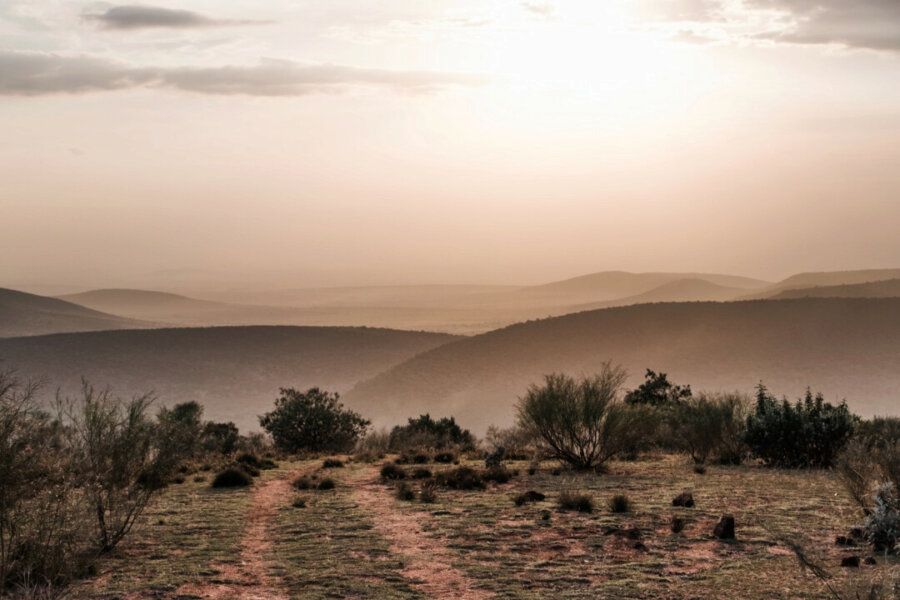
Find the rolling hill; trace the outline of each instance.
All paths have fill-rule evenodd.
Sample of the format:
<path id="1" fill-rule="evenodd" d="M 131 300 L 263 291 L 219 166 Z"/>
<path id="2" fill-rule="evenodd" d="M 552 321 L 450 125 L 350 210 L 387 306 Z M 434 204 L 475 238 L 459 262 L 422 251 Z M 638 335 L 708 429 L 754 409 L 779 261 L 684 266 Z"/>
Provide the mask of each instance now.
<path id="1" fill-rule="evenodd" d="M 832 286 L 821 286 L 809 288 L 800 288 L 786 290 L 776 295 L 772 299 L 782 299 L 816 297 L 874 298 L 900 297 L 900 279 L 890 279 L 888 280 L 857 284 L 852 284 Z"/>
<path id="2" fill-rule="evenodd" d="M 62 300 L 0 288 L 0 337 L 8 337 L 38 335 L 49 333 L 106 330 L 128 328 L 150 327 L 154 325 L 93 310 Z"/>
<path id="3" fill-rule="evenodd" d="M 773 298 L 788 290 L 863 284 L 900 278 L 900 269 L 869 269 L 863 270 L 824 272 L 813 272 L 796 274 L 772 285 L 753 293 L 741 297 L 742 300 Z"/>
<path id="4" fill-rule="evenodd" d="M 271 408 L 280 387 L 306 388 L 317 386 L 333 391 L 346 391 L 359 381 L 372 377 L 394 365 L 420 353 L 457 339 L 451 335 L 365 328 L 272 327 L 221 327 L 110 331 L 0 339 L 0 354 L 4 367 L 16 369 L 22 377 L 45 378 L 49 383 L 43 390 L 44 397 L 51 398 L 58 385 L 66 395 L 76 393 L 82 376 L 97 386 L 110 386 L 115 394 L 124 397 L 155 390 L 163 404 L 195 400 L 206 406 L 207 419 L 234 420 L 242 429 L 259 427 L 256 416 Z"/>
<path id="5" fill-rule="evenodd" d="M 631 372 L 630 386 L 638 385 L 646 368 L 667 372 L 675 382 L 691 384 L 695 390 L 739 390 L 750 392 L 761 379 L 776 394 L 800 395 L 807 385 L 826 394 L 830 401 L 846 397 L 853 408 L 863 414 L 897 413 L 896 399 L 900 376 L 900 299 L 802 299 L 794 300 L 715 303 L 676 303 L 646 304 L 584 312 L 520 324 L 450 343 L 415 357 L 352 389 L 346 401 L 387 424 L 427 410 L 439 415 L 454 415 L 465 425 L 481 431 L 489 424 L 510 424 L 514 417 L 514 404 L 530 384 L 549 372 L 592 373 L 607 359 L 623 365 Z"/>
<path id="6" fill-rule="evenodd" d="M 576 312 L 627 305 L 666 302 L 726 301 L 731 300 L 745 293 L 747 289 L 722 286 L 703 279 L 689 278 L 670 281 L 642 294 L 601 303 L 592 303 L 568 307 L 570 312 Z"/>

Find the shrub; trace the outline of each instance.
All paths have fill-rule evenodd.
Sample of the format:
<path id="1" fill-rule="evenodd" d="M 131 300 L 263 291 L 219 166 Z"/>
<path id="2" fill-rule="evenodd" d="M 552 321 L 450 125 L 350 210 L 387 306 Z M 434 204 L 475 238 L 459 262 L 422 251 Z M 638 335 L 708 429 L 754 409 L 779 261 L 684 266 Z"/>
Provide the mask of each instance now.
<path id="1" fill-rule="evenodd" d="M 371 462 L 382 459 L 386 455 L 389 450 L 390 434 L 384 429 L 370 432 L 358 441 L 355 450 L 355 459 L 365 462 Z"/>
<path id="2" fill-rule="evenodd" d="M 606 363 L 599 375 L 578 381 L 566 375 L 554 374 L 546 376 L 544 385 L 530 387 L 518 404 L 519 424 L 533 433 L 552 456 L 579 469 L 598 468 L 631 444 L 641 431 L 639 416 L 618 401 L 618 395 L 627 374 L 623 369 Z"/>
<path id="3" fill-rule="evenodd" d="M 562 491 L 558 499 L 558 505 L 561 510 L 572 510 L 584 513 L 592 513 L 594 509 L 593 500 L 589 495 L 567 491 Z"/>
<path id="4" fill-rule="evenodd" d="M 900 538 L 900 499 L 898 499 L 896 487 L 892 482 L 881 484 L 876 493 L 874 499 L 874 507 L 866 522 L 866 527 L 869 539 L 876 551 L 894 551 Z"/>
<path id="5" fill-rule="evenodd" d="M 670 520 L 670 530 L 674 533 L 679 533 L 683 530 L 685 526 L 685 522 L 683 518 L 673 515 Z"/>
<path id="6" fill-rule="evenodd" d="M 432 477 L 432 473 L 430 469 L 424 467 L 420 467 L 413 470 L 412 477 L 415 479 L 427 479 Z"/>
<path id="7" fill-rule="evenodd" d="M 298 476 L 292 483 L 293 487 L 301 491 L 313 489 L 315 487 L 315 483 L 307 476 Z"/>
<path id="8" fill-rule="evenodd" d="M 305 508 L 307 505 L 307 499 L 304 497 L 298 497 L 293 500 L 292 505 L 295 508 Z"/>
<path id="9" fill-rule="evenodd" d="M 845 402 L 837 406 L 825 403 L 821 394 L 814 397 L 809 389 L 804 398 L 791 405 L 786 399 L 778 402 L 761 383 L 758 387 L 755 409 L 747 418 L 745 440 L 751 451 L 769 466 L 793 468 L 828 467 L 833 465 L 838 454 L 851 437 L 857 418 L 851 414 Z"/>
<path id="10" fill-rule="evenodd" d="M 545 500 L 545 494 L 535 491 L 531 490 L 518 495 L 514 498 L 514 502 L 516 506 L 521 506 L 528 503 L 532 503 L 539 502 Z"/>
<path id="11" fill-rule="evenodd" d="M 199 452 L 201 448 L 203 426 L 202 421 L 203 407 L 194 401 L 174 405 L 171 409 L 163 407 L 158 411 L 157 418 L 161 435 L 169 449 L 184 460 L 195 457 Z"/>
<path id="12" fill-rule="evenodd" d="M 900 418 L 894 417 L 875 417 L 869 420 L 862 420 L 857 423 L 856 432 L 858 436 L 868 439 L 874 445 L 878 445 L 891 442 L 900 441 Z"/>
<path id="13" fill-rule="evenodd" d="M 396 485 L 395 494 L 396 498 L 402 501 L 413 501 L 415 498 L 415 493 L 413 489 L 405 482 L 401 482 Z"/>
<path id="14" fill-rule="evenodd" d="M 743 442 L 747 401 L 737 394 L 730 394 L 713 396 L 702 394 L 698 397 L 684 400 L 671 409 L 671 426 L 674 439 L 681 449 L 687 452 L 696 463 L 703 464 L 711 457 L 715 456 L 722 463 L 739 464 L 745 452 Z"/>
<path id="15" fill-rule="evenodd" d="M 385 463 L 380 472 L 381 478 L 387 480 L 398 480 L 406 478 L 406 473 L 403 469 L 392 463 Z"/>
<path id="16" fill-rule="evenodd" d="M 436 484 L 446 488 L 461 490 L 466 490 L 485 489 L 485 484 L 481 474 L 474 469 L 465 466 L 461 466 L 450 470 L 439 473 L 435 476 Z"/>
<path id="17" fill-rule="evenodd" d="M 457 459 L 456 454 L 452 452 L 439 452 L 434 455 L 433 459 L 435 463 L 449 464 L 455 462 Z"/>
<path id="18" fill-rule="evenodd" d="M 420 492 L 420 498 L 421 502 L 426 503 L 434 503 L 437 498 L 436 491 L 436 487 L 434 482 L 429 481 L 422 484 Z"/>
<path id="19" fill-rule="evenodd" d="M 484 470 L 481 476 L 484 481 L 492 481 L 499 484 L 504 484 L 508 482 L 512 476 L 510 472 L 504 466 L 496 466 Z"/>
<path id="20" fill-rule="evenodd" d="M 338 459 L 329 458 L 323 461 L 322 467 L 323 469 L 342 468 L 344 467 L 344 463 Z"/>
<path id="21" fill-rule="evenodd" d="M 194 483 L 201 483 L 206 481 L 206 477 L 201 475 L 198 475 L 193 478 Z"/>
<path id="22" fill-rule="evenodd" d="M 701 464 L 695 464 L 693 467 L 693 472 L 696 474 L 702 475 L 706 473 L 707 471 L 706 466 Z"/>
<path id="23" fill-rule="evenodd" d="M 455 421 L 454 417 L 445 417 L 435 421 L 428 413 L 417 418 L 409 418 L 407 425 L 398 425 L 391 430 L 389 446 L 392 450 L 400 450 L 418 447 L 438 449 L 458 448 L 467 449 L 474 448 L 475 438 L 468 430 L 462 429 Z"/>
<path id="24" fill-rule="evenodd" d="M 203 427 L 201 438 L 201 446 L 208 452 L 214 452 L 223 455 L 229 455 L 237 449 L 240 439 L 239 431 L 236 425 L 232 422 L 206 422 Z"/>
<path id="25" fill-rule="evenodd" d="M 211 484 L 212 488 L 228 488 L 249 486 L 252 482 L 252 478 L 242 469 L 234 467 L 229 467 L 216 475 Z"/>
<path id="26" fill-rule="evenodd" d="M 653 406 L 663 406 L 677 404 L 692 397 L 690 385 L 684 386 L 675 385 L 668 381 L 666 373 L 657 373 L 647 368 L 644 383 L 634 390 L 628 392 L 625 396 L 625 402 L 629 404 L 639 404 Z"/>
<path id="27" fill-rule="evenodd" d="M 324 478 L 317 484 L 317 489 L 322 490 L 330 490 L 335 489 L 336 485 L 334 480 L 330 478 Z"/>
<path id="28" fill-rule="evenodd" d="M 631 504 L 627 495 L 621 494 L 616 494 L 609 499 L 609 508 L 612 513 L 626 513 L 631 511 Z"/>
<path id="29" fill-rule="evenodd" d="M 271 436 L 276 446 L 287 452 L 311 451 L 316 452 L 335 452 L 350 451 L 371 423 L 354 412 L 344 408 L 339 401 L 339 395 L 312 388 L 305 392 L 281 388 L 281 395 L 276 401 L 274 410 L 260 417 L 260 424 Z"/>
<path id="30" fill-rule="evenodd" d="M 502 429 L 492 425 L 487 430 L 484 441 L 486 446 L 492 451 L 503 449 L 502 456 L 509 460 L 530 460 L 535 454 L 534 440 L 532 432 L 518 425 Z"/>

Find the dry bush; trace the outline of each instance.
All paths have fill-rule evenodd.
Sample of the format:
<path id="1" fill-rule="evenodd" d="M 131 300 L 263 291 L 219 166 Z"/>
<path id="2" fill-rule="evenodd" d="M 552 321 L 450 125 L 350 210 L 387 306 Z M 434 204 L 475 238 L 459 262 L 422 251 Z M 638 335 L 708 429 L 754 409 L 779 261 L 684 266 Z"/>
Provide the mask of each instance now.
<path id="1" fill-rule="evenodd" d="M 594 505 L 593 500 L 590 495 L 586 494 L 569 491 L 564 491 L 559 494 L 558 503 L 559 508 L 563 510 L 572 510 L 584 513 L 592 513 L 594 509 Z"/>
<path id="2" fill-rule="evenodd" d="M 372 462 L 383 459 L 389 450 L 390 440 L 390 434 L 386 429 L 382 429 L 370 432 L 358 441 L 354 451 L 354 458 L 359 461 L 364 462 Z"/>

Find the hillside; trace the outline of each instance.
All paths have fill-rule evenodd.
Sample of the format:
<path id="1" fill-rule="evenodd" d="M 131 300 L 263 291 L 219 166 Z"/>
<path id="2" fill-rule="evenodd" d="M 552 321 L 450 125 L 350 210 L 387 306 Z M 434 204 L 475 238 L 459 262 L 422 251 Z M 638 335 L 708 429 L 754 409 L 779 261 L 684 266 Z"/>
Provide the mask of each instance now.
<path id="1" fill-rule="evenodd" d="M 68 332 L 106 330 L 127 328 L 150 327 L 152 323 L 145 323 L 93 310 L 62 300 L 0 288 L 0 337 L 26 336 L 60 332 Z"/>
<path id="2" fill-rule="evenodd" d="M 832 286 L 820 286 L 809 288 L 802 288 L 786 290 L 773 297 L 775 299 L 781 299 L 815 297 L 876 298 L 900 297 L 900 279 L 890 279 L 888 280 L 871 282 L 867 283 Z"/>
<path id="3" fill-rule="evenodd" d="M 319 386 L 332 391 L 345 391 L 361 380 L 371 377 L 415 355 L 456 339 L 450 335 L 365 328 L 271 327 L 227 327 L 135 330 L 66 334 L 0 340 L 0 359 L 24 376 L 46 378 L 49 382 L 43 393 L 50 398 L 58 385 L 66 393 L 75 393 L 82 376 L 99 386 L 110 386 L 116 394 L 125 397 L 154 389 L 163 404 L 195 400 L 205 405 L 208 419 L 233 420 L 242 428 L 258 428 L 256 416 L 271 408 L 280 387 L 304 388 Z"/>
<path id="4" fill-rule="evenodd" d="M 809 385 L 825 393 L 831 401 L 846 397 L 853 408 L 863 414 L 896 413 L 896 391 L 900 385 L 900 299 L 807 299 L 776 301 L 648 304 L 592 311 L 524 323 L 455 342 L 416 357 L 354 388 L 346 400 L 389 423 L 421 411 L 454 415 L 464 424 L 482 431 L 488 424 L 511 424 L 516 400 L 533 383 L 549 372 L 592 373 L 607 359 L 624 365 L 631 374 L 629 386 L 638 385 L 646 368 L 667 372 L 675 382 L 689 383 L 697 390 L 740 390 L 750 392 L 761 379 L 777 394 L 799 395 Z"/>
<path id="5" fill-rule="evenodd" d="M 731 300 L 745 293 L 747 289 L 719 285 L 702 279 L 687 278 L 674 280 L 644 293 L 607 302 L 587 304 L 569 307 L 569 312 L 580 312 L 580 311 L 648 303 L 669 302 L 724 301 Z"/>
<path id="6" fill-rule="evenodd" d="M 772 298 L 787 290 L 862 284 L 900 278 L 900 269 L 869 269 L 865 270 L 802 273 L 794 275 L 763 289 L 740 298 L 744 300 Z"/>

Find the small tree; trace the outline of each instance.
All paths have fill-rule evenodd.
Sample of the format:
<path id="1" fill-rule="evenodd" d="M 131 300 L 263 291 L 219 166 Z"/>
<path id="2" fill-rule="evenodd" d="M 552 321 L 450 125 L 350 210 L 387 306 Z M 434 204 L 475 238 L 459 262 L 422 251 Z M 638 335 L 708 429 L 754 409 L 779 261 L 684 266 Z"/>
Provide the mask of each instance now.
<path id="1" fill-rule="evenodd" d="M 618 396 L 628 373 L 623 369 L 605 362 L 599 375 L 578 380 L 563 374 L 546 375 L 543 386 L 532 385 L 518 404 L 519 424 L 538 438 L 551 455 L 579 469 L 597 468 L 627 447 L 640 432 L 638 413 L 620 403 Z"/>
<path id="2" fill-rule="evenodd" d="M 796 468 L 819 467 L 830 467 L 834 465 L 836 457 L 852 436 L 857 418 L 849 410 L 845 401 L 836 407 L 825 401 L 820 393 L 814 397 L 808 388 L 804 398 L 792 404 L 785 399 L 778 402 L 761 383 L 757 389 L 756 405 L 747 419 L 745 440 L 751 451 L 769 466 Z"/>
<path id="3" fill-rule="evenodd" d="M 700 394 L 697 398 L 689 398 L 672 408 L 671 425 L 674 439 L 680 448 L 688 453 L 696 463 L 702 464 L 714 456 L 724 463 L 739 464 L 744 453 L 743 437 L 746 400 L 737 394 L 715 395 Z"/>
<path id="4" fill-rule="evenodd" d="M 184 460 L 190 459 L 197 455 L 201 447 L 203 428 L 202 416 L 204 408 L 196 402 L 191 401 L 174 405 L 171 409 L 165 407 L 160 409 L 157 416 L 161 437 L 169 447 L 171 452 Z"/>
<path id="5" fill-rule="evenodd" d="M 626 404 L 640 404 L 652 406 L 662 406 L 673 405 L 692 397 L 692 392 L 689 385 L 683 386 L 672 384 L 667 378 L 667 373 L 657 373 L 650 369 L 647 369 L 644 383 L 634 390 L 628 392 L 625 397 Z"/>
<path id="6" fill-rule="evenodd" d="M 339 395 L 315 388 L 311 388 L 305 392 L 281 388 L 281 396 L 275 401 L 275 409 L 259 418 L 261 426 L 271 435 L 276 446 L 288 452 L 310 451 L 317 452 L 338 452 L 351 450 L 358 439 L 364 434 L 371 422 L 357 413 L 344 408 L 339 401 Z"/>
<path id="7" fill-rule="evenodd" d="M 474 447 L 475 440 L 473 435 L 467 430 L 461 428 L 456 422 L 454 417 L 444 417 L 435 421 L 428 413 L 415 418 L 409 418 L 407 425 L 398 425 L 393 428 L 390 435 L 390 449 L 395 450 L 414 447 L 426 447 L 438 449 L 444 449 L 454 447 L 469 448 Z"/>

